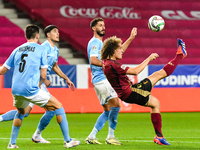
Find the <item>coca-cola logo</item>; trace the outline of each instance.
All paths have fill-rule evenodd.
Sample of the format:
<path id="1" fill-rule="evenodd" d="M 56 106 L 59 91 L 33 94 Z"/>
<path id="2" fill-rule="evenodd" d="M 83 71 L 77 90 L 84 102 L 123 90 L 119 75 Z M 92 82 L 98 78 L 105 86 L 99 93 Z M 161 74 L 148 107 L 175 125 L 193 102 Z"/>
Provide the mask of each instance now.
<path id="1" fill-rule="evenodd" d="M 100 17 L 112 19 L 141 19 L 141 17 L 139 13 L 135 12 L 133 12 L 133 8 L 124 7 L 124 8 L 113 6 L 105 6 L 101 8 L 74 8 L 68 5 L 67 5 L 60 7 L 60 12 L 62 16 L 69 18 L 91 18 Z"/>
<path id="2" fill-rule="evenodd" d="M 175 11 L 173 10 L 164 10 L 162 11 L 161 12 L 162 16 L 165 18 L 175 20 L 200 20 L 200 11 L 191 11 L 186 14 L 187 13 L 180 10 Z"/>

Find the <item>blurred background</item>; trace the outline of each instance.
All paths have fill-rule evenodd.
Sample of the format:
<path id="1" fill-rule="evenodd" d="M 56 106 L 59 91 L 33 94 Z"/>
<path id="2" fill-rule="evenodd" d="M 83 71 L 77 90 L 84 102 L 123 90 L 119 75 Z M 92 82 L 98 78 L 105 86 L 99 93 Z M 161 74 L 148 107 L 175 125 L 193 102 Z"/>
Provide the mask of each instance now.
<path id="1" fill-rule="evenodd" d="M 90 21 L 97 17 L 101 17 L 105 20 L 106 31 L 105 38 L 116 35 L 124 41 L 128 38 L 133 27 L 138 27 L 138 34 L 131 44 L 126 52 L 123 56 L 121 62 L 133 67 L 141 62 L 154 52 L 158 53 L 160 57 L 150 63 L 140 75 L 136 76 L 130 76 L 131 80 L 135 83 L 146 77 L 155 71 L 161 68 L 169 61 L 174 58 L 177 47 L 177 38 L 181 38 L 186 44 L 186 49 L 189 55 L 184 59 L 171 76 L 161 81 L 157 84 L 152 92 L 161 102 L 161 111 L 165 112 L 184 111 L 200 111 L 198 94 L 200 85 L 200 49 L 200 0 L 150 0 L 93 0 L 33 0 L 0 0 L 0 64 L 4 63 L 14 49 L 26 41 L 24 34 L 24 30 L 27 24 L 37 24 L 40 28 L 40 44 L 46 40 L 43 30 L 45 26 L 52 24 L 58 26 L 60 34 L 60 42 L 56 43 L 59 49 L 59 58 L 58 63 L 63 71 L 74 83 L 77 88 L 75 92 L 70 92 L 64 80 L 60 78 L 53 72 L 47 77 L 52 83 L 50 87 L 50 92 L 66 104 L 64 109 L 68 112 L 101 112 L 102 108 L 99 104 L 91 82 L 91 72 L 88 64 L 87 51 L 87 43 L 93 35 L 90 25 Z M 6 101 L 10 107 L 5 107 L 0 109 L 0 114 L 12 109 L 12 99 L 10 90 L 13 70 L 4 75 L 0 77 L 0 92 L 3 98 L 8 100 Z M 154 15 L 160 15 L 165 21 L 165 28 L 160 32 L 152 32 L 148 27 L 148 19 Z M 150 110 L 148 109 L 135 106 L 121 102 L 122 107 L 120 112 L 145 112 Z M 33 113 L 41 113 L 44 111 L 37 107 Z M 74 103 L 70 104 L 72 98 Z M 75 106 L 71 107 L 75 102 Z"/>

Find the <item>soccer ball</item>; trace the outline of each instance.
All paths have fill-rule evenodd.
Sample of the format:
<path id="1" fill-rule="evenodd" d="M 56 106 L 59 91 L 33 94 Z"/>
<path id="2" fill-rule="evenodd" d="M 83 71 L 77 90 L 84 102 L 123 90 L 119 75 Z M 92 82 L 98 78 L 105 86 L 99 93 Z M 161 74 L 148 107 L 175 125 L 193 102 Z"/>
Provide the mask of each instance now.
<path id="1" fill-rule="evenodd" d="M 164 19 L 161 17 L 157 15 L 155 15 L 151 17 L 150 18 L 148 22 L 148 25 L 149 29 L 155 32 L 159 32 L 159 31 L 163 30 L 163 29 L 165 25 Z"/>

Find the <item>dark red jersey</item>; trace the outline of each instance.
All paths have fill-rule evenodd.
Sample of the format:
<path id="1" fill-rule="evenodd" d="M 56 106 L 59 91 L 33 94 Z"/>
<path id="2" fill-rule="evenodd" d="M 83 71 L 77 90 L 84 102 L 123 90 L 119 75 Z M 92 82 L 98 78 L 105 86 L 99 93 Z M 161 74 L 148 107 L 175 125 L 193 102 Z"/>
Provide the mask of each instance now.
<path id="1" fill-rule="evenodd" d="M 123 100 L 127 99 L 129 95 L 130 95 L 132 91 L 131 89 L 132 83 L 127 76 L 126 73 L 129 68 L 130 67 L 127 67 L 122 64 L 121 63 L 114 60 L 106 59 L 105 59 L 102 61 L 103 65 L 103 70 L 106 77 L 110 83 L 111 85 L 117 93 L 119 98 Z"/>

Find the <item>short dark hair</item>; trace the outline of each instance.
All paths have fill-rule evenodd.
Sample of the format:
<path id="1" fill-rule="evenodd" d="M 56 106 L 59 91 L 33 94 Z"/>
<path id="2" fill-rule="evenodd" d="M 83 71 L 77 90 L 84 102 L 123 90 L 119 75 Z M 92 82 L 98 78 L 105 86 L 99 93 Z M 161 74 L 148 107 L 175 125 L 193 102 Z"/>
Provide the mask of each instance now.
<path id="1" fill-rule="evenodd" d="M 44 32 L 46 37 L 47 37 L 47 33 L 51 32 L 51 30 L 53 30 L 55 28 L 59 29 L 58 28 L 58 27 L 54 25 L 49 25 L 45 27 Z"/>
<path id="2" fill-rule="evenodd" d="M 120 43 L 122 43 L 122 40 L 121 39 L 116 37 L 117 36 L 114 36 L 110 37 L 105 40 L 104 39 L 103 45 L 101 51 L 101 60 L 106 59 L 107 59 L 108 56 L 109 60 L 113 55 L 115 51 L 119 46 Z"/>
<path id="3" fill-rule="evenodd" d="M 101 17 L 93 19 L 90 23 L 90 27 L 92 30 L 92 27 L 96 26 L 99 21 L 104 21 L 103 18 L 99 18 Z"/>
<path id="4" fill-rule="evenodd" d="M 34 39 L 36 36 L 37 33 L 38 35 L 39 31 L 39 27 L 37 25 L 29 24 L 28 26 L 27 24 L 25 31 L 25 35 L 28 40 L 30 39 Z"/>

